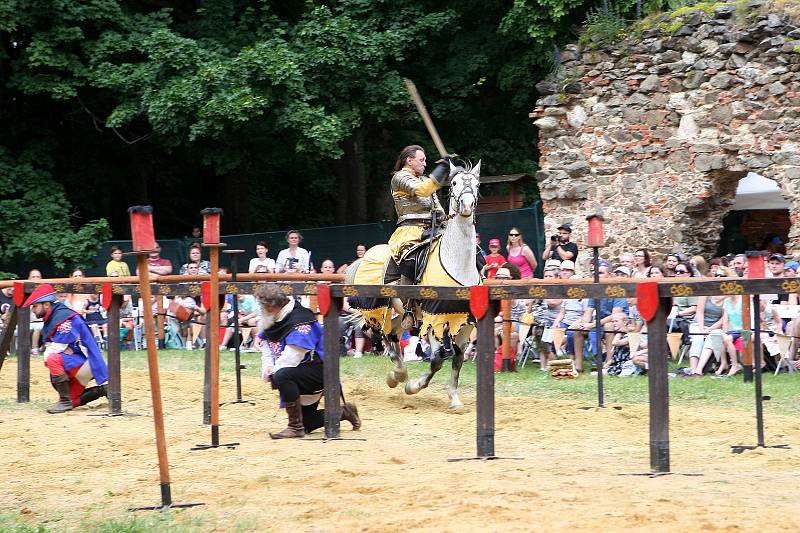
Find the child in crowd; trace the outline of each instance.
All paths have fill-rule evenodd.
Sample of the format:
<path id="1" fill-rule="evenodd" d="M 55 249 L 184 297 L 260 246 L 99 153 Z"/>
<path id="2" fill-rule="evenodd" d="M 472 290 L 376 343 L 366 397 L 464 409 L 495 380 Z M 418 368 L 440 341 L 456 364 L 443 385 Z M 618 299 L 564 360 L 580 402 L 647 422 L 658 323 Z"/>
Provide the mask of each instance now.
<path id="1" fill-rule="evenodd" d="M 497 237 L 489 240 L 489 249 L 490 253 L 485 256 L 486 262 L 481 271 L 481 276 L 488 278 L 495 278 L 498 269 L 506 262 L 506 258 L 500 253 L 501 242 Z"/>

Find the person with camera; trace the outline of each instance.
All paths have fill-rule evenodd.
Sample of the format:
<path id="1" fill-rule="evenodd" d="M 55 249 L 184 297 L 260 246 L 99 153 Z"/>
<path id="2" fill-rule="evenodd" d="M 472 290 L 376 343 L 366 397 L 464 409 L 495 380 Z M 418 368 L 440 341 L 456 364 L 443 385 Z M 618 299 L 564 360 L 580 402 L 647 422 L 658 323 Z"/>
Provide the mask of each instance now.
<path id="1" fill-rule="evenodd" d="M 552 259 L 560 261 L 569 260 L 575 262 L 578 254 L 578 248 L 576 243 L 570 241 L 572 230 L 570 224 L 563 224 L 557 228 L 558 233 L 551 236 L 544 249 L 542 257 L 545 261 Z"/>
<path id="2" fill-rule="evenodd" d="M 275 262 L 275 268 L 277 273 L 308 273 L 310 268 L 310 252 L 298 245 L 302 240 L 302 236 L 298 230 L 290 230 L 286 235 L 286 240 L 289 247 L 280 251 Z"/>

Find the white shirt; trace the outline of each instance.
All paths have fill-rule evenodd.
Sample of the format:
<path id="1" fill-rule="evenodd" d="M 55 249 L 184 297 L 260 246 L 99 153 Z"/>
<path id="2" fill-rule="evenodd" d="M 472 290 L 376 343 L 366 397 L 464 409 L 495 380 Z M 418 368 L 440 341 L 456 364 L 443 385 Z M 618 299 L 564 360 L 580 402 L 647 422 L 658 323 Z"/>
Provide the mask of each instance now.
<path id="1" fill-rule="evenodd" d="M 280 273 L 286 271 L 286 264 L 288 259 L 293 258 L 298 259 L 294 267 L 299 271 L 307 271 L 309 268 L 310 258 L 310 254 L 305 248 L 298 247 L 295 251 L 294 255 L 291 254 L 289 248 L 280 251 L 276 260 L 276 272 Z"/>
<path id="2" fill-rule="evenodd" d="M 248 271 L 250 273 L 255 273 L 258 266 L 264 266 L 267 268 L 267 272 L 274 272 L 276 265 L 276 261 L 268 257 L 264 258 L 263 260 L 257 257 L 251 259 L 249 264 Z"/>

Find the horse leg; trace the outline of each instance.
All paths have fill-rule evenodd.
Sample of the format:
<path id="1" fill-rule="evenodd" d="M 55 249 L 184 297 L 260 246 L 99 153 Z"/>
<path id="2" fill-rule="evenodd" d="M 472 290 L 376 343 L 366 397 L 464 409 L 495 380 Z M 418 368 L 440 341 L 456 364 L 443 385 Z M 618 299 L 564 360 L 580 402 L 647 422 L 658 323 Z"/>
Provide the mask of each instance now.
<path id="1" fill-rule="evenodd" d="M 416 381 L 406 383 L 405 388 L 406 394 L 416 394 L 422 389 L 428 386 L 434 374 L 442 368 L 444 361 L 444 345 L 438 342 L 431 333 L 430 337 L 431 351 L 432 352 L 430 366 L 429 370 L 425 371 L 421 377 Z"/>
<path id="2" fill-rule="evenodd" d="M 474 328 L 468 325 L 464 325 L 453 340 L 455 354 L 452 361 L 452 367 L 450 381 L 448 385 L 448 396 L 451 402 L 450 409 L 459 409 L 463 407 L 458 394 L 458 385 L 460 373 L 464 359 L 463 355 L 464 351 L 469 344 L 471 333 Z"/>
<path id="3" fill-rule="evenodd" d="M 404 360 L 402 350 L 400 346 L 399 337 L 402 331 L 399 324 L 402 317 L 398 316 L 392 319 L 392 325 L 393 331 L 389 332 L 385 335 L 387 343 L 386 348 L 388 354 L 395 366 L 388 374 L 386 379 L 387 385 L 391 388 L 395 388 L 398 384 L 407 380 L 408 376 L 408 371 L 404 364 Z"/>

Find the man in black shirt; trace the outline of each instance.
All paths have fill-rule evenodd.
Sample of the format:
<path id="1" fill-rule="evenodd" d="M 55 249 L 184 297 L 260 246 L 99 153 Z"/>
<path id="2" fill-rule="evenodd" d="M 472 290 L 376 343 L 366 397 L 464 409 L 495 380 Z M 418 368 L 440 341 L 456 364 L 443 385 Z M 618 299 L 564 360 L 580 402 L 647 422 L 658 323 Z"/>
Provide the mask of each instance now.
<path id="1" fill-rule="evenodd" d="M 559 261 L 570 260 L 575 262 L 578 254 L 578 248 L 576 243 L 570 241 L 572 230 L 570 224 L 563 224 L 557 228 L 559 234 L 551 236 L 550 240 L 546 242 L 546 245 L 542 255 L 544 261 L 554 259 Z"/>

